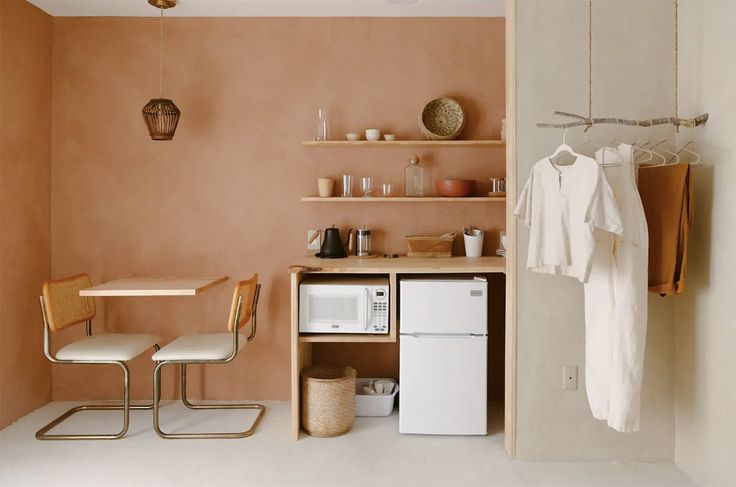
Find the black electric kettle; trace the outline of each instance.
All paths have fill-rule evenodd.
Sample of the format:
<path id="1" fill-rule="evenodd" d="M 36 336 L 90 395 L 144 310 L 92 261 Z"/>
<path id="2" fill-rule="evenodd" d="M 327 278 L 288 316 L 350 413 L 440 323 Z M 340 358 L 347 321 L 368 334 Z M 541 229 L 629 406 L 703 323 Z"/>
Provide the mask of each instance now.
<path id="1" fill-rule="evenodd" d="M 322 236 L 324 237 L 320 251 L 316 256 L 322 258 L 346 258 L 347 254 L 338 228 L 333 227 L 325 229 Z"/>

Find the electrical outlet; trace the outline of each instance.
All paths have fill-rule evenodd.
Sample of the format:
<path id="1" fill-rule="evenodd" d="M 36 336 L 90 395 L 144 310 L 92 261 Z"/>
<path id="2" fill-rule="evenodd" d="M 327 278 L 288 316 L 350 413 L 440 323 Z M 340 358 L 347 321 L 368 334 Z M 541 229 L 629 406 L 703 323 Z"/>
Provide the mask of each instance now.
<path id="1" fill-rule="evenodd" d="M 320 250 L 321 246 L 321 234 L 319 230 L 315 229 L 309 229 L 307 232 L 307 250 Z M 317 232 L 316 238 L 312 239 Z M 311 239 L 311 244 L 310 242 Z"/>
<path id="2" fill-rule="evenodd" d="M 562 366 L 562 372 L 563 376 L 562 387 L 563 390 L 578 390 L 578 367 L 572 365 Z"/>

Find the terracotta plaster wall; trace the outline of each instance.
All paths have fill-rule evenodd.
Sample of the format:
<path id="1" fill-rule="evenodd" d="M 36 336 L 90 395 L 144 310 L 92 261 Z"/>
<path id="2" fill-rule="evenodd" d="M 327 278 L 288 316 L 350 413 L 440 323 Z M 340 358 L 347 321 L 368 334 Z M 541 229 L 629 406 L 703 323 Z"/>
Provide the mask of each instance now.
<path id="1" fill-rule="evenodd" d="M 370 176 L 402 187 L 405 160 L 416 152 L 422 157 L 431 178 L 461 176 L 481 180 L 504 173 L 504 149 L 310 148 L 301 144 L 315 135 L 317 107 L 327 107 L 334 136 L 375 126 L 405 138 L 418 138 L 417 115 L 426 101 L 443 94 L 457 97 L 467 108 L 466 138 L 498 138 L 504 111 L 504 19 L 276 18 L 172 18 L 166 20 L 166 93 L 184 113 L 173 142 L 151 142 L 139 112 L 149 98 L 158 96 L 158 27 L 156 19 L 108 18 L 55 18 L 53 40 L 52 274 L 56 277 L 85 271 L 97 282 L 133 275 L 229 275 L 230 282 L 195 298 L 111 298 L 98 301 L 100 311 L 95 326 L 110 331 L 142 331 L 159 333 L 165 342 L 180 334 L 224 330 L 233 281 L 259 271 L 263 285 L 257 338 L 233 364 L 192 371 L 193 396 L 287 399 L 289 388 L 289 264 L 306 255 L 305 236 L 308 228 L 367 226 L 375 230 L 374 247 L 379 251 L 403 252 L 406 234 L 439 234 L 472 224 L 496 233 L 505 226 L 503 206 L 483 204 L 348 204 L 300 203 L 300 196 L 315 194 L 317 177 Z M 117 398 L 121 388 L 116 370 L 60 366 L 53 369 L 53 399 Z M 355 347 L 350 360 L 365 376 L 381 366 L 376 357 L 396 358 L 396 347 Z M 132 362 L 134 397 L 150 397 L 151 360 L 148 355 Z M 173 375 L 165 375 L 165 394 L 174 392 Z M 485 244 L 490 254 L 498 243 L 496 235 Z M 75 329 L 59 339 L 59 343 L 83 332 Z M 321 358 L 329 359 L 330 351 L 320 350 Z"/>
<path id="2" fill-rule="evenodd" d="M 51 17 L 24 1 L 4 0 L 0 3 L 0 429 L 48 401 L 51 393 L 51 369 L 42 352 L 43 337 L 38 301 L 41 285 L 50 276 L 50 189 L 51 125 L 51 44 L 52 22 Z"/>

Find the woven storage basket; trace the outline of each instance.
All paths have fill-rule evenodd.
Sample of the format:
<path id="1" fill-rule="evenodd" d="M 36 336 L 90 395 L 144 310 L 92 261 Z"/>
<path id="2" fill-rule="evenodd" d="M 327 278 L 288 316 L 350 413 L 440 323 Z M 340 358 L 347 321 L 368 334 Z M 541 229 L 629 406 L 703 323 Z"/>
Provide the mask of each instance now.
<path id="1" fill-rule="evenodd" d="M 309 435 L 320 437 L 333 437 L 343 435 L 351 429 L 355 418 L 355 386 L 357 373 L 355 369 L 347 366 L 333 365 L 315 365 L 304 368 L 301 373 L 301 418 L 302 426 Z"/>
<path id="2" fill-rule="evenodd" d="M 431 101 L 425 105 L 419 118 L 420 129 L 423 136 L 429 140 L 451 140 L 457 138 L 463 130 L 465 122 L 464 111 L 461 105 L 456 101 L 447 97 L 441 97 Z"/>

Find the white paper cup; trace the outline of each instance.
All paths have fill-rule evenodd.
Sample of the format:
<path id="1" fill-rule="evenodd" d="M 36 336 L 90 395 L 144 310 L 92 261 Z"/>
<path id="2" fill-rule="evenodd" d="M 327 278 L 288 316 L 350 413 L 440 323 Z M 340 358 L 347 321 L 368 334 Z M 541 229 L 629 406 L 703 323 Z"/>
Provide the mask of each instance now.
<path id="1" fill-rule="evenodd" d="M 318 190 L 319 196 L 324 198 L 332 196 L 335 182 L 334 179 L 328 178 L 318 178 Z"/>
<path id="2" fill-rule="evenodd" d="M 465 249 L 465 253 L 467 257 L 478 257 L 482 256 L 484 234 L 481 230 L 475 229 L 472 231 L 474 235 L 468 235 L 463 233 Z"/>

